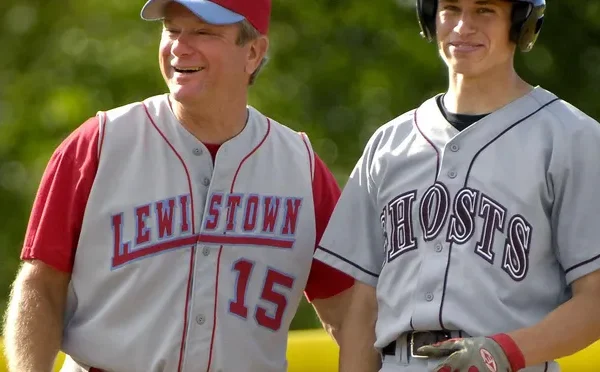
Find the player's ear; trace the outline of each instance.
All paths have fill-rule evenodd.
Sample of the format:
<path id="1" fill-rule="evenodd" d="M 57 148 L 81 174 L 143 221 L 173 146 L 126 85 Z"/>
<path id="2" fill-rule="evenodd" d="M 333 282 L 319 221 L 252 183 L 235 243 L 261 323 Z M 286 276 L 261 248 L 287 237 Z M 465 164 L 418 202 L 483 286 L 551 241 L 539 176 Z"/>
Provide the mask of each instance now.
<path id="1" fill-rule="evenodd" d="M 262 35 L 251 41 L 248 43 L 250 44 L 248 50 L 246 68 L 246 72 L 250 75 L 255 72 L 261 63 L 266 54 L 268 50 L 269 45 L 269 41 L 266 36 Z"/>

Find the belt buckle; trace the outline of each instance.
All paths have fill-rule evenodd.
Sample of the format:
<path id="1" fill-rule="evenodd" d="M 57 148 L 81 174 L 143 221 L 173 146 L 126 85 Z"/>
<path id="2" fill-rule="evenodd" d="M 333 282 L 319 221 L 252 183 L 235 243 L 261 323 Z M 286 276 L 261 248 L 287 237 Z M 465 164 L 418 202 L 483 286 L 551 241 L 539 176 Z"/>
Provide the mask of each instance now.
<path id="1" fill-rule="evenodd" d="M 415 334 L 424 333 L 430 333 L 426 331 L 414 331 L 410 333 L 410 354 L 411 358 L 423 359 L 427 359 L 429 357 L 428 356 L 417 354 L 414 348 L 414 342 Z"/>
<path id="2" fill-rule="evenodd" d="M 429 331 L 413 331 L 410 335 L 410 354 L 411 358 L 426 359 L 429 357 L 425 355 L 423 355 L 417 354 L 417 352 L 414 348 L 414 344 L 415 334 L 426 333 L 431 333 L 435 335 L 436 333 Z M 438 342 L 450 339 L 452 337 L 450 332 L 441 331 L 440 333 L 443 337 L 444 340 L 441 340 L 436 337 L 435 338 L 435 342 Z"/>

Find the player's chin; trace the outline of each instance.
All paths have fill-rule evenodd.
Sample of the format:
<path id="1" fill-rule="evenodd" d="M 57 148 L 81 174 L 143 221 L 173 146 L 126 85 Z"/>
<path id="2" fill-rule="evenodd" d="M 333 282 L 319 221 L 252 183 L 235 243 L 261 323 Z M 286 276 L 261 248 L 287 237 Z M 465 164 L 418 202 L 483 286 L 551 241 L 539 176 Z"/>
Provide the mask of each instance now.
<path id="1" fill-rule="evenodd" d="M 174 84 L 170 84 L 169 89 L 170 87 L 170 94 L 173 99 L 181 103 L 188 102 L 192 102 L 196 101 L 200 98 L 201 94 L 198 89 L 194 89 L 194 88 L 190 86 Z"/>

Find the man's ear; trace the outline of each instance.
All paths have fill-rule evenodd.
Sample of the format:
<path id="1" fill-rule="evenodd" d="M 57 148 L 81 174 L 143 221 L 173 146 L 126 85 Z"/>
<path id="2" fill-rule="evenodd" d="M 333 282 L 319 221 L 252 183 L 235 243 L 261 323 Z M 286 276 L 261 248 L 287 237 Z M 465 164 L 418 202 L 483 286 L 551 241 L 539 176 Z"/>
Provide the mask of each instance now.
<path id="1" fill-rule="evenodd" d="M 263 35 L 259 37 L 254 40 L 250 41 L 250 46 L 248 51 L 246 67 L 246 72 L 250 75 L 256 71 L 264 57 L 265 57 L 268 50 L 269 45 L 269 41 L 267 37 Z"/>

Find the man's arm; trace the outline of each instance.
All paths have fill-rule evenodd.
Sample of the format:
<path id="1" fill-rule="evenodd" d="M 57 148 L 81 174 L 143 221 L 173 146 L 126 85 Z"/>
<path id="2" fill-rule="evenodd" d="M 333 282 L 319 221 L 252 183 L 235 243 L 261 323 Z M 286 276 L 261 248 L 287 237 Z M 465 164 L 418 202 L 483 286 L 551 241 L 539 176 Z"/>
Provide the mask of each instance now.
<path id="1" fill-rule="evenodd" d="M 349 302 L 351 298 L 352 288 L 349 288 L 332 297 L 324 299 L 314 299 L 312 302 L 313 307 L 323 327 L 331 337 L 335 340 L 338 345 L 340 344 L 340 334 L 344 317 L 348 308 Z"/>
<path id="2" fill-rule="evenodd" d="M 378 310 L 375 287 L 356 281 L 352 289 L 348 306 L 348 310 L 345 314 L 340 331 L 339 342 L 340 346 L 339 367 L 339 372 L 376 372 L 379 370 L 381 363 L 380 353 L 374 348 L 375 338 L 375 326 Z"/>
<path id="3" fill-rule="evenodd" d="M 40 261 L 35 260 L 25 262 L 22 266 L 13 285 L 7 311 L 4 322 L 4 334 L 5 354 L 8 365 L 8 370 L 12 372 L 48 372 L 52 369 L 61 344 L 63 328 L 63 316 L 65 308 L 66 296 L 70 275 L 55 269 Z"/>
<path id="4" fill-rule="evenodd" d="M 346 274 L 317 260 L 313 260 L 309 276 L 305 290 L 305 294 L 308 300 L 312 305 L 323 327 L 339 345 L 339 332 L 349 299 L 354 279 Z M 333 175 L 315 152 L 314 157 L 314 167 L 313 190 L 315 214 L 315 241 L 319 242 L 331 216 L 341 192 L 340 188 Z"/>
<path id="5" fill-rule="evenodd" d="M 8 307 L 4 320 L 5 353 L 9 364 L 9 371 L 28 372 L 48 372 L 52 370 L 54 360 L 60 347 L 63 331 L 63 320 L 67 290 L 84 213 L 90 191 L 96 174 L 98 162 L 99 122 L 98 117 L 91 117 L 62 142 L 50 158 L 43 175 L 33 205 L 20 257 L 24 262 L 13 284 Z"/>
<path id="6" fill-rule="evenodd" d="M 573 290 L 573 297 L 548 315 L 545 319 L 533 326 L 508 333 L 521 350 L 525 359 L 526 367 L 567 356 L 577 352 L 600 339 L 600 318 L 597 314 L 600 307 L 600 269 L 574 281 L 572 286 Z"/>

